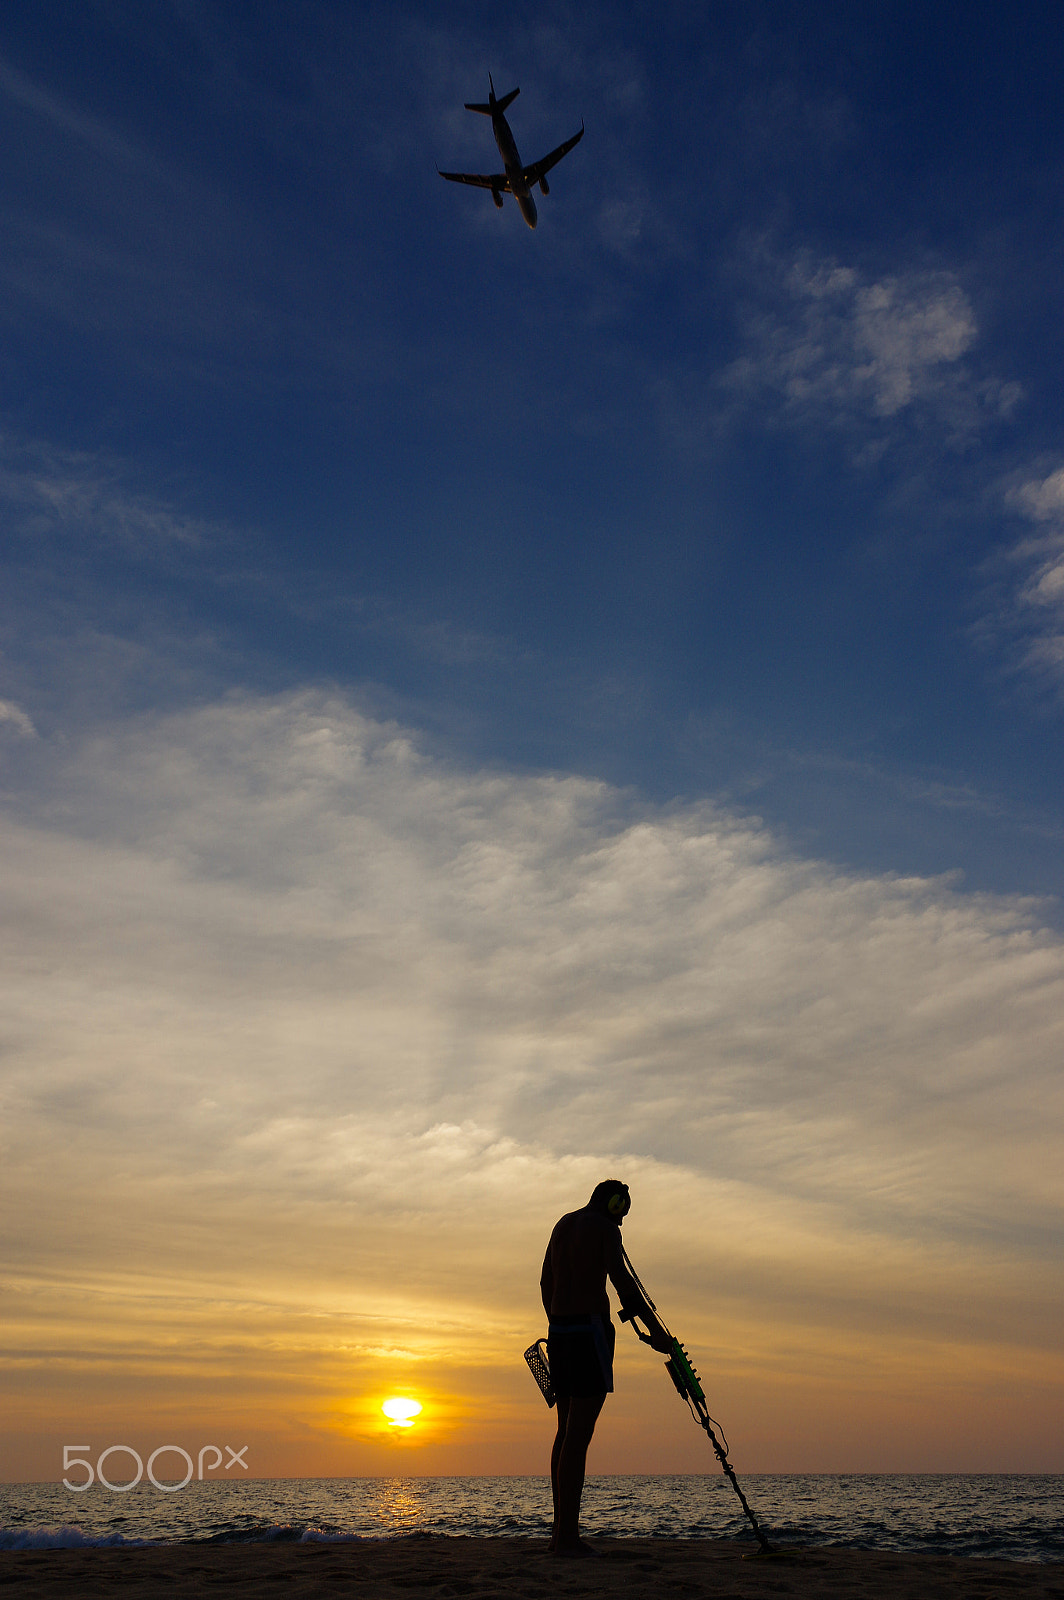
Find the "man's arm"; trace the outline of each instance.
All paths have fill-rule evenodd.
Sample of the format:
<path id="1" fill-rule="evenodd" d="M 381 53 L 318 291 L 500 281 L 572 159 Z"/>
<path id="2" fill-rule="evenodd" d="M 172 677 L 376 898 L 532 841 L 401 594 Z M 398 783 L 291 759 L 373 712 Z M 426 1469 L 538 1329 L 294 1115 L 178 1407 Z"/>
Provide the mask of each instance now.
<path id="1" fill-rule="evenodd" d="M 550 1316 L 554 1284 L 550 1242 L 548 1244 L 541 1273 L 540 1285 L 542 1301 L 548 1320 Z"/>
<path id="2" fill-rule="evenodd" d="M 645 1325 L 650 1336 L 651 1346 L 660 1353 L 671 1354 L 672 1340 L 666 1329 L 650 1306 L 641 1290 L 625 1264 L 623 1257 L 619 1229 L 614 1227 L 615 1236 L 608 1248 L 608 1273 L 620 1299 L 622 1311 L 628 1316 L 635 1315 Z"/>

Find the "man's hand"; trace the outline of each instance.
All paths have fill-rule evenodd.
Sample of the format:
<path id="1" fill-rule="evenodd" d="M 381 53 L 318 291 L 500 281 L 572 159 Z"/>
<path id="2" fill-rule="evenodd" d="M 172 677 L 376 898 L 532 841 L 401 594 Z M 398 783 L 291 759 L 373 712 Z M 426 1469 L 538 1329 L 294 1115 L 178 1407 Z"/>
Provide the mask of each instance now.
<path id="1" fill-rule="evenodd" d="M 621 1311 L 620 1316 L 622 1321 L 631 1321 L 634 1330 L 642 1342 L 649 1343 L 654 1350 L 665 1355 L 671 1355 L 673 1347 L 673 1338 L 640 1294 L 641 1305 L 637 1309 L 633 1307 Z M 639 1323 L 645 1324 L 645 1334 L 640 1327 Z"/>

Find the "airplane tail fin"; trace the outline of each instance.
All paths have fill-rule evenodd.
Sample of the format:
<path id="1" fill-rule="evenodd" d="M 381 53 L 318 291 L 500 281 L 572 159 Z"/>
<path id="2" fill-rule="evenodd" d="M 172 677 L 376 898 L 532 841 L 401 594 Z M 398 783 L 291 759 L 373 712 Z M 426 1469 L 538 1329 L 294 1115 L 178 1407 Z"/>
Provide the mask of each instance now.
<path id="1" fill-rule="evenodd" d="M 519 86 L 500 99 L 495 97 L 492 79 L 489 73 L 490 98 L 488 103 L 465 103 L 465 109 L 488 115 L 503 113 L 520 92 Z"/>

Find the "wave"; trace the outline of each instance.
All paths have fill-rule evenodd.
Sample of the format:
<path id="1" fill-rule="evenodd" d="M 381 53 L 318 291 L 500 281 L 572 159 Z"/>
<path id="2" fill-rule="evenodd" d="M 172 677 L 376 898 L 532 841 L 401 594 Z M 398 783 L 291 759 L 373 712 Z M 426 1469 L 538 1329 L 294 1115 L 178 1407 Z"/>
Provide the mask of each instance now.
<path id="1" fill-rule="evenodd" d="M 139 1548 L 152 1547 L 160 1542 L 156 1540 L 128 1538 L 119 1533 L 103 1535 L 87 1535 L 77 1526 L 66 1525 L 59 1527 L 0 1528 L 0 1551 L 29 1551 L 90 1548 Z"/>
<path id="2" fill-rule="evenodd" d="M 185 1542 L 211 1545 L 270 1543 L 382 1543 L 381 1538 L 337 1531 L 329 1531 L 313 1525 L 272 1523 L 221 1530 L 211 1535 L 190 1540 Z"/>
<path id="3" fill-rule="evenodd" d="M 303 1543 L 344 1544 L 385 1542 L 382 1538 L 326 1529 L 313 1525 L 272 1523 L 224 1529 L 209 1535 L 182 1539 L 159 1539 L 131 1538 L 118 1533 L 91 1535 L 75 1525 L 18 1528 L 0 1527 L 0 1551 L 38 1551 L 64 1549 L 113 1548 L 153 1548 L 175 1543 L 186 1544 L 230 1545 L 268 1543 Z"/>

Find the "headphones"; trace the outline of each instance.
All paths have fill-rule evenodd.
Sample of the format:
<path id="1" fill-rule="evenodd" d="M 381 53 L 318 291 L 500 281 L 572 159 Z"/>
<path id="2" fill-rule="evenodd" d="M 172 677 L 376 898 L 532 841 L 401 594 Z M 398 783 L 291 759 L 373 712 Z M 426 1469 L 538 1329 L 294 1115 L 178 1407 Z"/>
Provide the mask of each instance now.
<path id="1" fill-rule="evenodd" d="M 607 1203 L 607 1209 L 610 1216 L 618 1220 L 627 1215 L 631 1207 L 630 1193 L 627 1185 L 621 1185 L 611 1195 Z"/>

